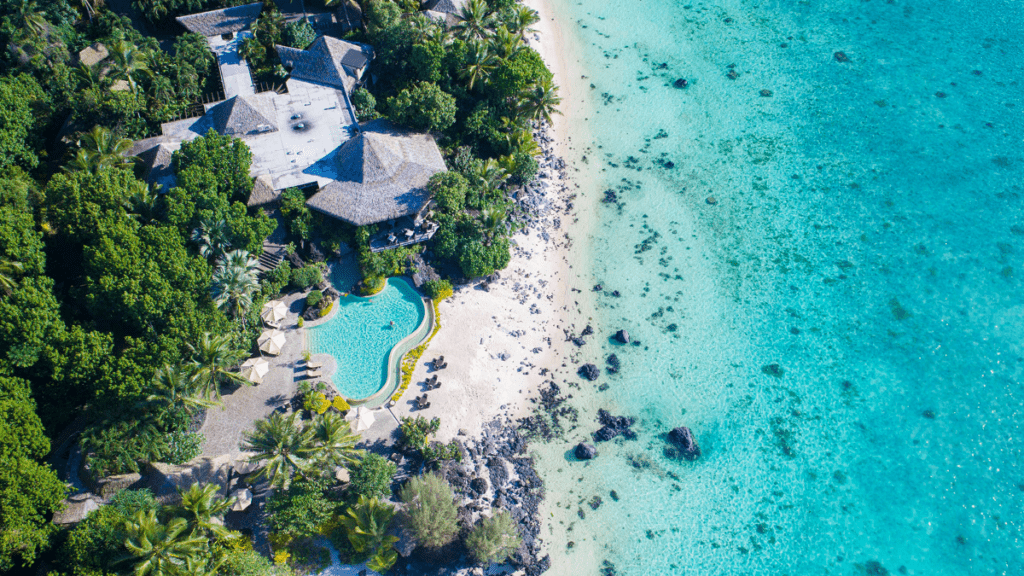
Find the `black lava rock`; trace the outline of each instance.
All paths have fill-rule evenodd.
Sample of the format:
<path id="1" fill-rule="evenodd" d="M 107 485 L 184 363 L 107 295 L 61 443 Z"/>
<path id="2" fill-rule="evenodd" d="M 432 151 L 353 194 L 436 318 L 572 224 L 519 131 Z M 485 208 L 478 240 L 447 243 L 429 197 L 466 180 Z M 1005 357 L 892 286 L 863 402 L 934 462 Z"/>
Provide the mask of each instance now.
<path id="1" fill-rule="evenodd" d="M 623 329 L 619 329 L 616 333 L 615 337 L 617 341 L 623 344 L 627 344 L 630 343 L 630 337 L 628 332 Z"/>
<path id="2" fill-rule="evenodd" d="M 470 481 L 469 485 L 472 490 L 480 494 L 482 494 L 486 492 L 488 488 L 488 484 L 487 480 L 481 477 L 477 477 Z"/>
<path id="3" fill-rule="evenodd" d="M 596 447 L 590 444 L 581 442 L 575 447 L 574 452 L 577 459 L 584 460 L 590 460 L 596 457 L 598 454 Z"/>
<path id="4" fill-rule="evenodd" d="M 607 359 L 607 364 L 615 370 L 617 371 L 620 367 L 620 361 L 615 354 L 611 354 Z"/>
<path id="5" fill-rule="evenodd" d="M 619 435 L 631 440 L 636 438 L 636 434 L 629 428 L 635 423 L 635 419 L 631 417 L 619 417 L 613 416 L 604 409 L 600 409 L 598 413 L 598 420 L 603 426 L 593 434 L 596 441 L 607 441 L 612 439 Z"/>
<path id="6" fill-rule="evenodd" d="M 679 88 L 686 88 L 689 84 L 687 80 L 683 78 L 678 78 L 673 84 L 674 87 Z"/>
<path id="7" fill-rule="evenodd" d="M 594 364 L 588 363 L 580 367 L 577 373 L 582 377 L 590 381 L 596 380 L 600 375 L 600 371 Z"/>
<path id="8" fill-rule="evenodd" d="M 678 451 L 678 455 L 686 460 L 693 461 L 697 459 L 701 456 L 701 451 L 694 438 L 691 431 L 686 426 L 674 428 L 668 435 L 668 439 Z"/>
<path id="9" fill-rule="evenodd" d="M 581 333 L 581 336 L 588 336 L 593 334 L 594 332 L 593 328 L 589 325 L 587 325 Z"/>

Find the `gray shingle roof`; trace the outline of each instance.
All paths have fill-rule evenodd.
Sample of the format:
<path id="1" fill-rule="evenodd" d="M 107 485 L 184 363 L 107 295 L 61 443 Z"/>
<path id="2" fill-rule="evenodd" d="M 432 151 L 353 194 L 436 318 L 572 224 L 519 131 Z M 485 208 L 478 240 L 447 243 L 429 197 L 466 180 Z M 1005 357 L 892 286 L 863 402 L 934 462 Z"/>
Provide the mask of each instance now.
<path id="1" fill-rule="evenodd" d="M 221 134 L 239 136 L 278 131 L 277 114 L 272 97 L 268 95 L 254 95 L 252 96 L 236 96 L 216 105 L 209 110 L 216 130 Z"/>
<path id="2" fill-rule="evenodd" d="M 359 70 L 365 67 L 374 56 L 371 46 L 349 42 L 326 36 L 321 36 L 304 51 L 280 45 L 276 47 L 280 59 L 283 65 L 290 70 L 292 78 L 330 85 L 351 92 L 354 88 Z"/>
<path id="3" fill-rule="evenodd" d="M 132 148 L 127 152 L 127 156 L 136 156 L 144 169 L 144 178 L 148 184 L 159 184 L 163 186 L 163 193 L 175 185 L 175 175 L 172 163 L 172 157 L 173 151 L 170 145 L 164 142 L 162 137 L 157 137 L 135 142 Z"/>
<path id="4" fill-rule="evenodd" d="M 433 136 L 407 132 L 382 119 L 364 124 L 361 133 L 341 146 L 337 155 L 339 174 L 335 181 L 324 186 L 307 203 L 310 208 L 359 226 L 371 224 L 418 213 L 430 197 L 426 186 L 431 175 L 447 170 Z"/>
<path id="5" fill-rule="evenodd" d="M 254 3 L 241 6 L 227 8 L 184 16 L 176 17 L 177 21 L 190 31 L 197 33 L 205 37 L 217 36 L 231 32 L 236 32 L 247 28 L 257 19 L 263 8 L 263 3 Z"/>

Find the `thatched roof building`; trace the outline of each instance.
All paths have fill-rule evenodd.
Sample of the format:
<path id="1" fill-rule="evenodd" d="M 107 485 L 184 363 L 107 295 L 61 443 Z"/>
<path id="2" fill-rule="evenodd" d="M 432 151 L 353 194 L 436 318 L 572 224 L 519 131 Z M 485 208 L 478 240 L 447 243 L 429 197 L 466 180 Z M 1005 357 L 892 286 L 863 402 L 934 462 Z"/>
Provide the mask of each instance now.
<path id="1" fill-rule="evenodd" d="M 447 170 L 442 157 L 432 136 L 404 131 L 383 119 L 364 124 L 359 135 L 342 145 L 337 155 L 339 173 L 334 181 L 322 187 L 307 203 L 310 208 L 359 226 L 367 225 L 419 213 L 430 197 L 426 186 L 431 175 Z"/>
<path id="2" fill-rule="evenodd" d="M 99 42 L 96 42 L 91 45 L 78 52 L 79 61 L 87 66 L 92 67 L 106 59 L 109 55 L 109 51 L 103 43 Z"/>
<path id="3" fill-rule="evenodd" d="M 251 207 L 263 206 L 269 204 L 278 200 L 282 192 L 274 190 L 274 185 L 271 176 L 267 174 L 257 176 L 254 180 L 254 184 L 247 205 Z"/>
<path id="4" fill-rule="evenodd" d="M 428 0 L 422 4 L 422 9 L 427 17 L 436 21 L 445 21 L 450 25 L 454 25 L 460 21 L 460 15 L 463 7 L 468 4 L 467 0 Z"/>
<path id="5" fill-rule="evenodd" d="M 257 134 L 278 131 L 277 114 L 271 94 L 258 94 L 249 96 L 235 96 L 210 108 L 208 112 L 211 116 L 215 129 L 221 134 L 237 136 Z"/>
<path id="6" fill-rule="evenodd" d="M 263 4 L 259 2 L 240 6 L 177 17 L 177 21 L 190 31 L 206 37 L 218 36 L 239 31 L 247 28 L 257 19 L 263 8 Z"/>
<path id="7" fill-rule="evenodd" d="M 276 47 L 281 62 L 290 72 L 292 78 L 330 85 L 350 93 L 361 78 L 373 56 L 373 51 L 370 46 L 346 41 L 326 36 L 320 36 L 305 51 L 281 45 Z"/>

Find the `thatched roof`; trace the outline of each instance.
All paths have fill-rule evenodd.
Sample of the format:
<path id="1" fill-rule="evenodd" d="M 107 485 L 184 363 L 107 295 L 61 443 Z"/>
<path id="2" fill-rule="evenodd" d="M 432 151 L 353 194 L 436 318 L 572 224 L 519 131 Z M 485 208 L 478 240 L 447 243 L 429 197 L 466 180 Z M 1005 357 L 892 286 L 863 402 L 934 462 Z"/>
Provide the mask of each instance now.
<path id="1" fill-rule="evenodd" d="M 277 201 L 280 196 L 280 191 L 274 190 L 272 178 L 269 175 L 265 174 L 255 177 L 254 184 L 247 204 L 249 207 L 262 206 Z"/>
<path id="2" fill-rule="evenodd" d="M 281 62 L 290 72 L 292 78 L 330 85 L 351 92 L 361 72 L 373 57 L 373 52 L 370 46 L 353 43 L 327 36 L 320 36 L 305 51 L 281 45 L 276 47 Z"/>
<path id="3" fill-rule="evenodd" d="M 248 96 L 236 96 L 216 105 L 209 110 L 215 129 L 221 134 L 238 136 L 278 131 L 277 115 L 272 96 L 264 94 Z"/>
<path id="4" fill-rule="evenodd" d="M 433 174 L 447 170 L 442 157 L 432 135 L 406 132 L 382 119 L 364 124 L 359 135 L 342 145 L 337 154 L 339 173 L 335 181 L 324 186 L 307 202 L 311 208 L 359 226 L 371 224 L 418 213 L 428 200 L 427 182 Z"/>
<path id="5" fill-rule="evenodd" d="M 456 15 L 460 14 L 463 7 L 467 5 L 467 0 L 428 0 L 423 5 L 422 9 L 426 11 L 430 11 Z"/>
<path id="6" fill-rule="evenodd" d="M 197 33 L 205 37 L 210 37 L 239 31 L 248 27 L 257 19 L 263 8 L 262 2 L 251 4 L 177 17 L 177 21 L 190 31 Z"/>
<path id="7" fill-rule="evenodd" d="M 105 59 L 109 56 L 109 52 L 103 43 L 96 42 L 80 51 L 78 54 L 80 62 L 89 66 L 94 66 Z"/>

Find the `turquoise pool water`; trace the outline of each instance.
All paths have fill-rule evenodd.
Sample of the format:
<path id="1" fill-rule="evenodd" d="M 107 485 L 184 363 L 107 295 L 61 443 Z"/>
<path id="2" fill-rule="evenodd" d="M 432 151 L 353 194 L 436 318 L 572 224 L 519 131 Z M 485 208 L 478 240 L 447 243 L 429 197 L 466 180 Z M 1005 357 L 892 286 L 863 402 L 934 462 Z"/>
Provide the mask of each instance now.
<path id="1" fill-rule="evenodd" d="M 325 323 L 308 329 L 307 334 L 310 353 L 328 353 L 337 360 L 337 370 L 330 378 L 340 393 L 349 399 L 362 399 L 371 396 L 384 386 L 387 376 L 387 361 L 389 353 L 396 344 L 414 332 L 423 320 L 426 312 L 422 299 L 411 285 L 403 279 L 391 278 L 381 293 L 371 297 L 345 296 L 336 305 L 340 307 L 333 317 Z"/>

